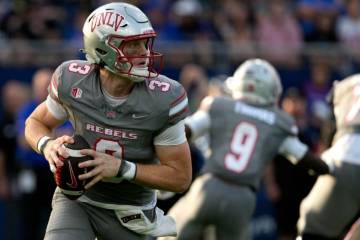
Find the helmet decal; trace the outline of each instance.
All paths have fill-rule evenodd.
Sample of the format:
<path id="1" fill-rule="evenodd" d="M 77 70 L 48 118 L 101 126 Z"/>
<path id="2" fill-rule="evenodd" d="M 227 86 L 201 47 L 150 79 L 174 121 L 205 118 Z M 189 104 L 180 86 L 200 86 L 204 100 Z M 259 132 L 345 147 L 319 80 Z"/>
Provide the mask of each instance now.
<path id="1" fill-rule="evenodd" d="M 94 31 L 96 28 L 97 27 L 104 25 L 112 27 L 116 33 L 124 19 L 124 16 L 120 15 L 120 14 L 108 11 L 105 12 L 102 12 L 98 14 L 96 14 L 90 19 L 89 19 L 91 22 L 91 32 L 95 32 Z"/>

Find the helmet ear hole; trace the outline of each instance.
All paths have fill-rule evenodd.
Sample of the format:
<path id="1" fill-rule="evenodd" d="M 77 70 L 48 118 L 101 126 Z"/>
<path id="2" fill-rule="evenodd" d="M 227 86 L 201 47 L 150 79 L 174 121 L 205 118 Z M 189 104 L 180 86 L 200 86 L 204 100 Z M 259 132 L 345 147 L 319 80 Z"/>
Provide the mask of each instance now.
<path id="1" fill-rule="evenodd" d="M 108 52 L 104 50 L 99 48 L 94 49 L 97 50 L 95 51 L 101 55 L 106 55 L 107 53 Z"/>

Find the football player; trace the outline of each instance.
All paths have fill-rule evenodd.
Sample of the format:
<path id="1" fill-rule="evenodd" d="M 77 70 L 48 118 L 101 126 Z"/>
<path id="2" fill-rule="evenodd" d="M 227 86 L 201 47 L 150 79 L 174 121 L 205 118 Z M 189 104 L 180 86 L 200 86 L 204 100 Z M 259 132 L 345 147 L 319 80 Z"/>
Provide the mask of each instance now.
<path id="1" fill-rule="evenodd" d="M 322 158 L 334 166 L 334 176 L 323 176 L 319 177 L 308 196 L 302 201 L 300 209 L 300 217 L 298 223 L 299 239 L 307 240 L 308 239 L 320 240 L 331 239 L 341 239 L 347 230 L 360 212 L 360 147 L 360 74 L 356 74 L 348 77 L 341 81 L 335 81 L 330 95 L 330 102 L 333 109 L 336 131 L 331 147 L 323 153 Z"/>
<path id="2" fill-rule="evenodd" d="M 187 137 L 195 139 L 207 132 L 209 133 L 211 153 L 209 160 L 205 162 L 203 174 L 194 181 L 188 193 L 171 208 L 169 214 L 175 218 L 179 228 L 178 240 L 199 239 L 204 229 L 210 225 L 215 225 L 217 239 L 225 240 L 232 239 L 250 239 L 249 232 L 249 223 L 255 207 L 256 193 L 266 166 L 278 153 L 287 157 L 292 163 L 310 168 L 319 174 L 329 173 L 329 168 L 327 164 L 310 153 L 307 146 L 300 142 L 297 136 L 297 128 L 292 117 L 278 108 L 277 104 L 282 91 L 282 86 L 277 72 L 267 61 L 260 59 L 251 59 L 246 61 L 235 71 L 234 75 L 226 80 L 226 84 L 231 92 L 232 97 L 208 97 L 203 100 L 198 110 L 186 120 Z"/>
<path id="3" fill-rule="evenodd" d="M 26 121 L 25 135 L 27 140 L 34 150 L 44 155 L 52 169 L 63 166 L 59 156 L 68 157 L 68 153 L 64 150 L 63 143 L 74 143 L 71 136 L 62 136 L 55 139 L 51 138 L 51 130 L 69 118 L 76 133 L 83 136 L 93 148 L 80 151 L 82 155 L 90 155 L 93 159 L 79 164 L 79 167 L 92 167 L 92 170 L 79 176 L 80 180 L 91 179 L 86 186 L 87 192 L 76 201 L 68 200 L 57 188 L 53 198 L 53 208 L 46 231 L 45 240 L 64 239 L 70 240 L 107 239 L 144 239 L 147 235 L 152 236 L 175 235 L 176 231 L 173 219 L 163 214 L 156 206 L 155 188 L 176 192 L 181 192 L 187 189 L 191 180 L 191 162 L 189 149 L 184 130 L 184 119 L 188 111 L 188 102 L 186 93 L 181 85 L 156 71 L 157 61 L 162 59 L 162 55 L 153 51 L 153 41 L 156 35 L 146 15 L 138 8 L 129 4 L 119 2 L 104 5 L 93 11 L 86 20 L 83 27 L 84 49 L 87 61 L 73 60 L 62 63 L 53 75 L 47 100 L 40 104 Z"/>

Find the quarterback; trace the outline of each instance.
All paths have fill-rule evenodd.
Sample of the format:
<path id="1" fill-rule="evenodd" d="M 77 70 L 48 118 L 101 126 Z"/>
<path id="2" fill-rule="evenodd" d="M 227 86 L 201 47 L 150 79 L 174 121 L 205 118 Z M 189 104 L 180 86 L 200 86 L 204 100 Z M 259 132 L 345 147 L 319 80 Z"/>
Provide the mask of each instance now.
<path id="1" fill-rule="evenodd" d="M 156 35 L 146 15 L 135 6 L 121 2 L 106 4 L 93 11 L 85 21 L 83 28 L 84 52 L 88 61 L 73 60 L 62 63 L 53 74 L 47 99 L 37 107 L 26 121 L 25 137 L 34 150 L 44 155 L 52 169 L 63 165 L 61 157 L 69 157 L 62 144 L 74 142 L 72 136 L 63 136 L 53 139 L 50 131 L 69 118 L 76 133 L 85 138 L 92 148 L 83 150 L 81 154 L 91 156 L 91 160 L 81 163 L 78 167 L 92 167 L 92 170 L 78 177 L 82 180 L 89 180 L 86 186 L 87 192 L 76 201 L 67 199 L 58 188 L 54 194 L 51 213 L 45 236 L 45 240 L 54 240 L 125 239 L 129 240 L 144 239 L 148 236 L 157 236 L 176 235 L 175 221 L 156 207 L 155 188 L 176 192 L 181 192 L 187 189 L 191 180 L 191 162 L 189 149 L 184 130 L 184 120 L 188 111 L 187 95 L 182 86 L 177 82 L 159 74 L 155 67 L 157 61 L 162 61 L 162 55 L 153 51 L 153 41 Z"/>

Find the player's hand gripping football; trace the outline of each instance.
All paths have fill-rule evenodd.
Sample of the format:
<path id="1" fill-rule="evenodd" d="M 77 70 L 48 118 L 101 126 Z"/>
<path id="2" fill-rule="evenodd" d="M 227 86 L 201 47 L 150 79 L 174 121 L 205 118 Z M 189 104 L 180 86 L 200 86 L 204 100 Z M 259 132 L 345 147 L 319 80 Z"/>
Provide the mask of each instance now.
<path id="1" fill-rule="evenodd" d="M 61 160 L 59 156 L 61 156 L 66 159 L 69 155 L 66 151 L 64 147 L 65 142 L 66 143 L 74 143 L 74 139 L 72 137 L 65 135 L 62 136 L 48 142 L 43 151 L 45 157 L 49 163 L 51 171 L 54 172 L 56 171 L 56 167 L 60 167 L 64 164 L 62 160 Z"/>
<path id="2" fill-rule="evenodd" d="M 93 167 L 93 169 L 85 174 L 79 175 L 80 180 L 91 179 L 91 181 L 85 185 L 85 189 L 88 189 L 98 182 L 104 178 L 111 177 L 115 177 L 119 170 L 121 164 L 121 160 L 111 155 L 104 153 L 97 152 L 91 149 L 84 149 L 80 151 L 81 154 L 86 155 L 93 157 L 92 160 L 85 161 L 79 164 L 79 168 L 89 167 Z"/>

